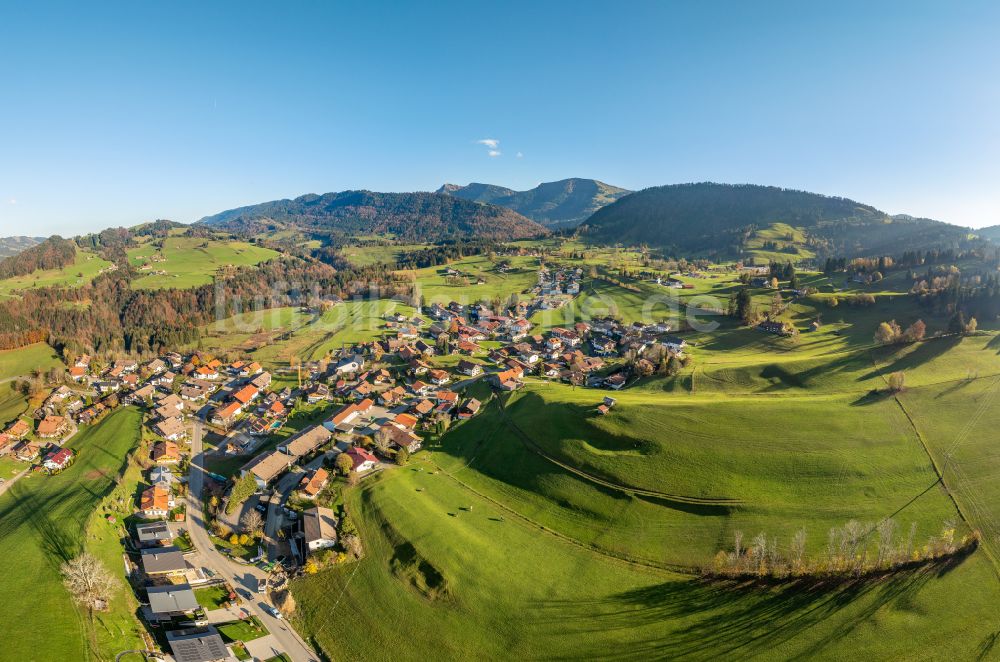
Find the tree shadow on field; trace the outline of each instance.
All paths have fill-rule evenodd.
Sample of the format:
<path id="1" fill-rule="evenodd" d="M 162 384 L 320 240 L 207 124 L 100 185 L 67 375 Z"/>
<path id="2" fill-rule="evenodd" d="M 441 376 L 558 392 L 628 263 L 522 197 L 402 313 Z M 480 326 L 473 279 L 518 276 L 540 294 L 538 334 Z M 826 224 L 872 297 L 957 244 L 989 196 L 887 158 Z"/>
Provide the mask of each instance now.
<path id="1" fill-rule="evenodd" d="M 1000 354 L 1000 335 L 994 335 L 987 343 L 983 349 L 997 350 L 997 354 Z"/>
<path id="2" fill-rule="evenodd" d="M 771 584 L 749 581 L 671 581 L 592 600 L 544 601 L 531 606 L 530 616 L 540 627 L 555 626 L 577 637 L 612 631 L 629 632 L 627 659 L 720 659 L 733 656 L 741 658 L 772 653 L 774 648 L 793 640 L 818 625 L 823 624 L 822 636 L 810 635 L 806 649 L 794 651 L 796 657 L 808 658 L 821 653 L 829 646 L 846 637 L 887 605 L 907 602 L 946 565 L 957 565 L 964 559 L 955 559 L 946 563 L 934 564 L 876 579 L 803 579 Z M 623 651 L 595 651 L 595 657 L 622 657 Z M 569 650 L 565 659 L 575 657 Z"/>
<path id="3" fill-rule="evenodd" d="M 864 381 L 894 372 L 912 370 L 917 368 L 943 355 L 956 346 L 961 342 L 961 338 L 954 336 L 928 340 L 917 343 L 915 348 L 901 356 L 899 356 L 903 348 L 890 350 L 895 356 L 894 361 L 890 364 L 879 368 L 875 368 L 866 374 L 858 377 L 857 381 Z M 882 358 L 880 355 L 875 358 Z"/>
<path id="4" fill-rule="evenodd" d="M 869 406 L 886 400 L 892 397 L 893 393 L 886 389 L 873 389 L 861 397 L 860 397 L 850 403 L 851 406 Z"/>

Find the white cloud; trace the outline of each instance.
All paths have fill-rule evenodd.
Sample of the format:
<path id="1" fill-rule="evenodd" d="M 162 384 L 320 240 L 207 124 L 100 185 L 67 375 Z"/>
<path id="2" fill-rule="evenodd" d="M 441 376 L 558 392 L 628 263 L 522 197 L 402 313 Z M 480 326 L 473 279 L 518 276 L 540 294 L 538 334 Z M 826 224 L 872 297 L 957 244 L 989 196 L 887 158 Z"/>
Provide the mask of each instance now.
<path id="1" fill-rule="evenodd" d="M 501 155 L 501 152 L 498 150 L 492 150 L 492 149 L 488 151 L 488 156 L 493 157 L 497 157 Z"/>
<path id="2" fill-rule="evenodd" d="M 17 204 L 17 200 L 14 198 L 12 198 L 8 200 L 8 204 L 12 205 L 16 205 Z"/>
<path id="3" fill-rule="evenodd" d="M 489 138 L 485 139 L 481 139 L 476 142 L 487 147 L 493 151 L 497 150 L 500 143 L 498 139 Z"/>
<path id="4" fill-rule="evenodd" d="M 518 151 L 516 154 L 516 158 L 520 159 L 524 156 L 522 152 Z"/>

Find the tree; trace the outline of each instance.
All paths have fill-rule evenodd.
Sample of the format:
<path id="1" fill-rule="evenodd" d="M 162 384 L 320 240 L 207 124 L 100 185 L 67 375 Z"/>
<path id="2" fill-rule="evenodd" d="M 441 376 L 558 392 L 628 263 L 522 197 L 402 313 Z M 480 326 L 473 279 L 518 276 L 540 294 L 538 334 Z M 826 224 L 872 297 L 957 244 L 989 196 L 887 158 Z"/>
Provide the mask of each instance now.
<path id="1" fill-rule="evenodd" d="M 335 462 L 336 467 L 342 474 L 346 476 L 350 474 L 353 468 L 353 462 L 349 456 L 345 453 L 340 453 Z"/>
<path id="2" fill-rule="evenodd" d="M 897 371 L 890 374 L 888 378 L 888 385 L 890 392 L 897 393 L 903 390 L 905 381 L 905 374 L 901 371 Z"/>
<path id="3" fill-rule="evenodd" d="M 317 573 L 319 569 L 318 565 L 315 560 L 310 558 L 308 559 L 303 567 L 304 572 L 311 575 Z"/>
<path id="4" fill-rule="evenodd" d="M 880 323 L 875 334 L 875 341 L 883 345 L 893 344 L 901 338 L 902 334 L 901 328 L 895 320 L 891 320 L 893 321 Z"/>
<path id="5" fill-rule="evenodd" d="M 351 534 L 349 535 L 345 535 L 342 540 L 345 549 L 356 558 L 360 558 L 363 552 L 363 549 L 360 538 L 356 535 Z"/>
<path id="6" fill-rule="evenodd" d="M 965 333 L 967 325 L 964 314 L 961 310 L 957 310 L 949 322 L 949 331 L 953 333 L 960 334 Z"/>
<path id="7" fill-rule="evenodd" d="M 385 453 L 388 449 L 392 439 L 390 430 L 386 425 L 377 430 L 374 436 L 375 445 L 381 452 Z"/>
<path id="8" fill-rule="evenodd" d="M 966 335 L 970 335 L 976 333 L 978 325 L 977 321 L 975 317 L 970 317 L 967 324 L 965 325 L 964 332 Z"/>
<path id="9" fill-rule="evenodd" d="M 395 457 L 396 463 L 399 465 L 405 465 L 409 462 L 410 456 L 409 451 L 405 448 L 400 448 Z"/>
<path id="10" fill-rule="evenodd" d="M 115 578 L 96 557 L 88 553 L 84 553 L 63 564 L 60 569 L 65 587 L 70 593 L 75 601 L 90 610 L 107 610 L 111 594 L 115 587 Z"/>
<path id="11" fill-rule="evenodd" d="M 241 546 L 245 546 L 249 544 L 251 540 L 250 536 L 245 533 L 240 534 L 238 539 Z"/>
<path id="12" fill-rule="evenodd" d="M 256 478 L 250 473 L 248 473 L 236 480 L 230 494 L 226 507 L 226 513 L 231 514 L 235 512 L 236 508 L 257 491 L 257 487 Z"/>
<path id="13" fill-rule="evenodd" d="M 234 533 L 230 536 L 229 541 L 231 545 L 235 546 L 240 544 L 240 538 L 238 534 Z"/>
<path id="14" fill-rule="evenodd" d="M 903 339 L 907 342 L 917 342 L 924 339 L 926 331 L 926 324 L 921 320 L 919 319 L 908 327 L 903 334 Z"/>
<path id="15" fill-rule="evenodd" d="M 264 524 L 263 517 L 255 508 L 245 513 L 241 519 L 241 524 L 243 528 L 244 532 L 255 538 L 260 538 L 263 532 Z"/>

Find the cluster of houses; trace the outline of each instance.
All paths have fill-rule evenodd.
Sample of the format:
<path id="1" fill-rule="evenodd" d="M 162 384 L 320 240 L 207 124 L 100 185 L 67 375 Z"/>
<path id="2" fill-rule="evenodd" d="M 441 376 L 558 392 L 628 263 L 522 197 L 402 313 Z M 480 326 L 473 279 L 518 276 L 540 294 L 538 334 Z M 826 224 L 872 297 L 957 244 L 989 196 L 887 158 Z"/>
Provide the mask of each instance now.
<path id="1" fill-rule="evenodd" d="M 142 610 L 145 619 L 166 629 L 165 639 L 175 662 L 211 662 L 217 660 L 233 660 L 238 659 L 227 645 L 216 627 L 208 624 L 209 619 L 197 599 L 193 585 L 207 581 L 203 575 L 189 564 L 183 551 L 174 545 L 171 531 L 164 521 L 137 524 L 133 543 L 139 557 L 135 567 L 135 583 L 145 588 L 146 598 Z"/>
<path id="2" fill-rule="evenodd" d="M 65 416 L 54 414 L 46 414 L 35 425 L 22 418 L 15 420 L 0 434 L 0 457 L 6 456 L 33 465 L 36 469 L 52 473 L 60 471 L 69 466 L 76 457 L 72 449 L 60 447 L 73 430 L 72 421 Z"/>

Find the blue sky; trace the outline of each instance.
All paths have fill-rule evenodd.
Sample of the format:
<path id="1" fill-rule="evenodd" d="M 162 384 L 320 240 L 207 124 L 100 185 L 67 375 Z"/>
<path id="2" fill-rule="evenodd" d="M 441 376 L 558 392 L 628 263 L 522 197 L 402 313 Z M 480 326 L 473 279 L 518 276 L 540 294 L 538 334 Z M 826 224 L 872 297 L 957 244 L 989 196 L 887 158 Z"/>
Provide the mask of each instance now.
<path id="1" fill-rule="evenodd" d="M 1000 223 L 1000 42 L 1000 3 L 883 2 L 429 3 L 194 2 L 0 3 L 0 234 L 70 234 L 159 218 L 189 222 L 223 209 L 271 199 L 355 188 L 392 191 L 433 189 L 445 182 L 483 181 L 521 188 L 569 176 L 592 177 L 629 188 L 690 181 L 753 182 L 848 196 L 894 213 L 905 212 L 976 226 Z"/>

